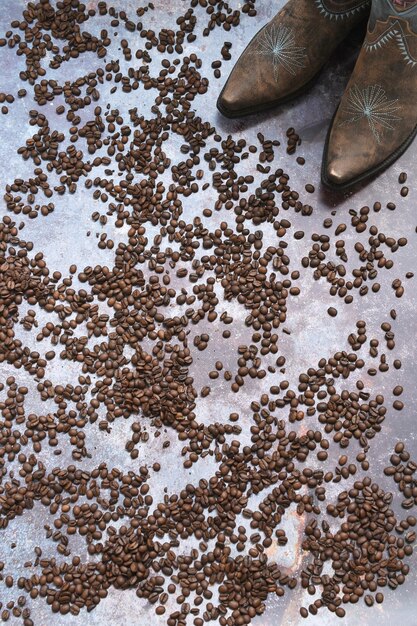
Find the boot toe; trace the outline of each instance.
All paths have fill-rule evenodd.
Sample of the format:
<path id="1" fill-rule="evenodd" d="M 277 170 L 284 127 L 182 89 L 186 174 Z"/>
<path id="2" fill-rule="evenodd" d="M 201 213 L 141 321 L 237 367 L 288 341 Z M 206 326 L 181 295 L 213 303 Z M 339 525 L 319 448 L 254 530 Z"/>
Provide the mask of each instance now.
<path id="1" fill-rule="evenodd" d="M 240 111 L 245 104 L 240 101 L 238 95 L 236 91 L 226 85 L 219 97 L 217 101 L 217 109 L 224 115 L 228 117 L 232 117 L 238 115 Z"/>
<path id="2" fill-rule="evenodd" d="M 235 67 L 225 85 L 217 101 L 217 107 L 220 112 L 227 116 L 232 117 L 255 112 L 266 105 L 268 101 L 267 95 L 262 88 L 262 73 L 260 69 L 251 76 L 246 73 L 239 63 Z"/>
<path id="3" fill-rule="evenodd" d="M 350 173 L 347 170 L 346 163 L 342 160 L 333 160 L 328 163 L 324 165 L 324 172 L 323 176 L 324 182 L 328 182 L 330 185 L 338 187 L 338 186 L 342 186 L 348 183 L 351 177 Z"/>
<path id="4" fill-rule="evenodd" d="M 342 189 L 351 185 L 362 178 L 365 173 L 378 164 L 367 158 L 365 154 L 356 153 L 352 150 L 347 149 L 344 153 L 329 158 L 323 163 L 322 181 L 329 186 Z"/>
<path id="5" fill-rule="evenodd" d="M 324 156 L 322 170 L 322 180 L 327 186 L 342 190 L 346 189 L 370 175 L 373 171 L 377 171 L 386 154 L 383 146 L 379 146 L 369 139 L 366 126 L 360 129 L 356 133 L 352 133 L 352 129 L 339 125 L 337 115 L 328 139 Z"/>

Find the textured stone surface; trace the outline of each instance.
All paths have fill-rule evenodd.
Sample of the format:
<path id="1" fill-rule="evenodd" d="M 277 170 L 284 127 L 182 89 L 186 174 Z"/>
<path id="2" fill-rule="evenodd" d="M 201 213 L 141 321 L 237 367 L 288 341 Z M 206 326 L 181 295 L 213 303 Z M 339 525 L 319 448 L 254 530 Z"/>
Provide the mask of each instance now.
<path id="1" fill-rule="evenodd" d="M 276 167 L 282 163 L 296 189 L 302 192 L 307 182 L 317 186 L 314 195 L 304 194 L 304 201 L 314 205 L 314 215 L 287 214 L 295 230 L 304 230 L 307 236 L 299 242 L 287 236 L 293 258 L 305 256 L 311 244 L 309 236 L 312 232 L 326 233 L 322 222 L 334 210 L 332 233 L 339 222 L 349 226 L 343 237 L 349 250 L 357 240 L 365 241 L 368 234 L 359 235 L 351 228 L 348 211 L 379 200 L 384 206 L 379 214 L 370 214 L 369 224 L 375 224 L 394 237 L 407 236 L 409 245 L 395 253 L 395 267 L 381 277 L 382 288 L 379 294 L 357 295 L 351 306 L 329 296 L 327 283 L 313 279 L 311 270 L 303 273 L 300 297 L 291 299 L 286 326 L 292 334 L 280 336 L 280 352 L 287 356 L 286 379 L 296 385 L 298 373 L 315 364 L 320 358 L 348 348 L 346 339 L 358 319 L 365 319 L 368 327 L 368 337 L 377 336 L 381 322 L 388 320 L 390 308 L 397 308 L 395 357 L 402 359 L 404 369 L 369 378 L 364 371 L 361 376 L 368 390 L 385 395 L 388 408 L 392 403 L 391 391 L 396 384 L 403 384 L 405 409 L 400 413 L 390 409 L 381 434 L 375 441 L 369 456 L 374 461 L 372 475 L 385 488 L 394 490 L 394 484 L 381 473 L 397 439 L 403 439 L 412 454 L 417 455 L 415 404 L 416 373 L 417 293 L 414 280 L 404 280 L 406 271 L 417 271 L 416 199 L 417 195 L 416 169 L 417 143 L 386 173 L 354 194 L 341 197 L 326 191 L 319 185 L 322 148 L 327 128 L 354 62 L 355 46 L 350 42 L 333 59 L 309 94 L 282 109 L 251 117 L 230 121 L 221 117 L 215 109 L 215 101 L 231 67 L 249 39 L 283 5 L 282 1 L 259 0 L 257 19 L 243 18 L 240 26 L 228 33 L 218 28 L 208 39 L 201 37 L 187 48 L 187 53 L 194 51 L 203 58 L 206 75 L 212 78 L 211 61 L 220 58 L 220 48 L 225 39 L 233 42 L 232 61 L 223 62 L 221 80 L 211 79 L 209 96 L 197 98 L 194 105 L 198 113 L 215 125 L 221 134 L 256 142 L 256 134 L 260 131 L 268 138 L 283 140 L 287 127 L 294 126 L 304 141 L 296 154 L 306 157 L 305 167 L 297 166 L 294 156 L 287 156 L 283 147 L 277 150 Z M 105 230 L 116 243 L 125 237 L 124 229 L 113 230 L 111 221 L 104 228 L 90 221 L 95 202 L 80 186 L 76 195 L 57 198 L 55 211 L 47 217 L 26 222 L 23 232 L 26 239 L 35 242 L 35 249 L 44 251 L 50 268 L 67 274 L 70 263 L 76 263 L 79 269 L 89 264 L 108 263 L 113 253 L 96 247 L 96 234 Z M 167 491 L 173 493 L 189 482 L 211 475 L 216 469 L 211 459 L 200 460 L 190 472 L 182 467 L 180 442 L 173 440 L 168 450 L 161 450 L 168 433 L 140 448 L 139 461 L 132 461 L 123 449 L 131 427 L 123 419 L 113 423 L 110 435 L 86 428 L 91 457 L 80 466 L 91 468 L 103 460 L 124 470 L 138 468 L 138 463 L 160 461 L 163 469 L 150 479 L 155 503 Z M 54 616 L 42 599 L 32 603 L 32 618 L 38 626 L 95 626 L 164 625 L 166 620 L 156 616 L 152 607 L 136 597 L 134 590 L 127 592 L 111 590 L 108 597 L 90 614 L 83 612 L 78 618 Z M 363 603 L 348 607 L 347 618 L 338 621 L 332 614 L 322 611 L 307 622 L 312 626 L 365 626 L 399 624 L 411 626 L 417 623 L 415 613 L 416 573 L 411 573 L 403 587 L 395 592 L 386 591 L 384 604 L 368 610 Z M 45 540 L 45 508 L 38 504 L 12 523 L 0 536 L 0 559 L 6 560 L 5 572 L 18 576 L 23 571 L 23 562 L 32 558 L 35 545 L 41 546 L 45 556 L 56 556 L 55 545 Z M 1 117 L 0 178 L 2 186 L 13 178 L 30 176 L 31 164 L 20 159 L 15 150 L 32 134 L 28 122 L 28 110 L 36 107 L 29 96 L 12 104 L 9 115 Z M 204 421 L 219 420 L 235 409 L 242 415 L 241 426 L 249 425 L 249 402 L 272 384 L 271 376 L 263 381 L 246 385 L 238 395 L 226 394 L 219 379 L 210 397 L 198 399 L 197 414 Z M 299 607 L 311 603 L 311 597 L 298 588 L 279 599 L 269 598 L 267 613 L 253 622 L 255 626 L 296 626 L 305 622 L 299 615 Z M 292 571 L 301 570 L 304 565 L 299 543 L 304 519 L 288 514 L 285 524 L 290 541 L 286 547 L 271 552 L 271 556 Z M 198 389 L 207 382 L 205 362 L 212 364 L 217 357 L 227 363 L 230 349 L 221 339 L 221 329 L 212 331 L 211 347 L 203 353 L 197 353 L 192 369 Z M 147 13 L 144 23 L 147 27 L 171 27 L 183 6 L 181 0 L 155 0 L 155 11 Z M 0 52 L 0 91 L 17 91 L 16 77 L 23 66 L 22 58 L 4 48 Z M 146 92 L 140 90 L 128 95 L 109 94 L 111 83 L 101 88 L 103 107 L 109 102 L 125 111 L 134 106 L 148 113 L 150 108 Z M 84 55 L 82 59 L 64 64 L 59 73 L 59 81 L 76 77 L 98 67 L 97 57 Z M 78 371 L 76 365 L 55 359 L 49 367 L 48 376 L 55 384 L 75 381 Z M 251 337 L 244 325 L 245 311 L 226 302 L 223 307 L 236 318 L 232 330 L 236 346 Z M 0 9 L 1 32 L 26 3 L 22 0 L 3 0 Z M 194 195 L 184 202 L 187 220 L 213 202 L 207 190 L 196 208 Z M 48 468 L 71 463 L 70 451 L 63 450 L 58 462 L 46 445 L 40 455 Z M 27 374 L 0 365 L 1 380 L 13 373 L 18 381 L 33 390 L 35 384 Z M 406 200 L 399 195 L 398 174 L 408 170 L 410 192 Z M 402 277 L 406 290 L 405 296 L 397 301 L 391 288 L 392 279 Z M 60 119 L 55 113 L 56 101 L 43 107 L 53 126 L 59 129 Z M 114 0 L 114 6 L 134 11 L 138 4 L 130 0 Z M 84 545 L 71 538 L 72 552 L 87 558 Z M 181 161 L 177 136 L 170 143 L 170 156 Z M 22 329 L 21 333 L 28 346 L 35 347 L 36 338 Z M 32 411 L 45 411 L 34 391 Z M 11 594 L 0 582 L 0 598 L 4 603 Z M 337 306 L 339 315 L 331 319 L 325 311 L 330 306 Z M 207 222 L 211 225 L 228 218 L 215 213 Z M 265 242 L 277 239 L 269 228 L 265 233 Z M 392 212 L 385 208 L 387 201 L 394 201 L 398 207 Z M 119 56 L 114 45 L 108 55 L 109 59 Z M 242 440 L 251 436 L 243 428 Z M 47 77 L 56 78 L 55 73 L 49 69 Z M 254 167 L 247 161 L 247 171 Z"/>

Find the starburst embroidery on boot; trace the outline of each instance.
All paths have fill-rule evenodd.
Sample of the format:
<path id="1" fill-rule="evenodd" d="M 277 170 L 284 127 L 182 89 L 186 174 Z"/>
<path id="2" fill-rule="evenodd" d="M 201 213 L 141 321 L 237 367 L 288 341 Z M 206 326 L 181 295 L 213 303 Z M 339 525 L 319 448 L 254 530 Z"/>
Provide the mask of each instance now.
<path id="1" fill-rule="evenodd" d="M 296 75 L 297 71 L 305 66 L 305 48 L 296 45 L 295 37 L 293 32 L 289 27 L 272 25 L 264 30 L 259 40 L 257 54 L 272 58 L 274 75 L 276 81 L 278 79 L 280 68 L 283 68 L 292 75 Z"/>
<path id="2" fill-rule="evenodd" d="M 399 99 L 393 100 L 389 100 L 384 89 L 379 85 L 371 85 L 362 89 L 355 85 L 349 91 L 347 102 L 344 106 L 342 112 L 349 117 L 340 123 L 339 126 L 355 123 L 362 119 L 366 119 L 370 129 L 377 142 L 381 143 L 381 129 L 387 129 L 394 130 L 396 122 L 402 120 L 396 113 L 401 107 L 397 104 Z"/>
<path id="3" fill-rule="evenodd" d="M 359 4 L 355 7 L 348 9 L 337 11 L 333 11 L 328 8 L 326 4 L 325 0 L 315 0 L 315 3 L 319 10 L 321 14 L 325 16 L 327 19 L 334 20 L 345 19 L 352 16 L 365 8 L 369 6 L 369 0 L 365 0 Z"/>

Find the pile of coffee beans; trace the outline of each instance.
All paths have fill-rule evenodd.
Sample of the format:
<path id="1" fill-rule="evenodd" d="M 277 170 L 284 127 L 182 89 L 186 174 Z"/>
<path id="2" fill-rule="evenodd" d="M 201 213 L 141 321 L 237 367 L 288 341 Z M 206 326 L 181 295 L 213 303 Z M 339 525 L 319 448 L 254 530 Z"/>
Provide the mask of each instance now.
<path id="1" fill-rule="evenodd" d="M 337 304 L 326 309 L 333 325 L 352 303 L 378 297 L 382 282 L 395 300 L 407 292 L 399 272 L 386 279 L 408 238 L 390 236 L 371 223 L 383 204 L 350 209 L 350 225 L 325 218 L 322 232 L 310 232 L 315 188 L 310 182 L 295 190 L 290 173 L 305 164 L 301 137 L 292 126 L 278 138 L 258 133 L 253 143 L 232 134 L 222 135 L 204 116 L 211 76 L 218 78 L 237 47 L 223 38 L 243 20 L 256 16 L 255 0 L 240 4 L 218 0 L 190 0 L 178 4 L 176 18 L 159 30 L 149 26 L 155 7 L 151 2 L 131 13 L 102 1 L 83 4 L 78 0 L 42 0 L 29 2 L 0 40 L 1 53 L 23 57 L 23 68 L 16 76 L 15 94 L 0 93 L 9 121 L 21 98 L 33 103 L 25 109 L 30 135 L 15 151 L 32 173 L 26 179 L 14 171 L 4 185 L 4 214 L 0 224 L 0 368 L 8 374 L 0 383 L 0 534 L 17 525 L 34 506 L 45 513 L 44 533 L 56 557 L 36 546 L 33 559 L 23 564 L 24 574 L 15 576 L 1 550 L 0 583 L 15 599 L 0 601 L 0 619 L 20 618 L 24 626 L 32 626 L 31 601 L 42 599 L 53 613 L 79 615 L 81 620 L 114 590 L 134 589 L 169 626 L 202 626 L 210 621 L 223 626 L 243 626 L 265 612 L 269 597 L 288 598 L 297 586 L 316 599 L 298 610 L 303 618 L 326 609 L 342 619 L 358 601 L 370 608 L 407 580 L 415 537 L 416 517 L 394 512 L 396 495 L 379 486 L 382 470 L 372 464 L 372 453 L 394 409 L 403 410 L 402 385 L 394 387 L 392 406 L 370 381 L 390 369 L 395 342 L 396 309 L 388 310 L 379 335 L 370 337 L 369 322 L 350 316 L 350 333 L 340 339 L 340 349 L 298 370 L 295 384 L 287 372 L 285 344 L 295 332 L 291 316 L 304 292 L 301 279 L 323 282 Z M 88 206 L 97 241 L 89 239 L 91 265 L 79 267 L 72 261 L 65 273 L 49 267 L 47 255 L 23 236 L 29 219 L 48 231 L 48 222 L 60 209 L 60 197 L 71 195 L 74 222 Z M 166 469 L 173 475 L 181 465 L 189 474 L 209 459 L 215 466 L 177 491 L 169 485 L 155 495 L 154 485 L 167 461 L 163 453 L 152 463 L 144 462 L 141 452 L 160 438 L 163 451 L 179 443 L 177 465 Z M 397 442 L 384 473 L 397 483 L 405 512 L 417 505 L 417 466 L 402 442 Z M 113 467 L 110 453 L 97 459 L 93 447 L 120 423 L 128 424 L 129 435 L 123 443 L 126 467 Z M 280 563 L 282 548 L 289 543 L 288 520 L 296 518 L 299 530 L 294 564 Z M 210 62 L 198 50 L 215 29 L 222 33 L 220 47 Z M 79 59 L 93 59 L 94 68 L 70 81 L 64 77 Z M 226 413 L 212 401 L 222 394 L 234 408 Z M 95 244 L 112 261 L 94 264 Z M 201 413 L 205 397 L 212 405 L 209 419 Z M 124 103 L 136 91 L 136 106 L 125 111 Z M 355 245 L 350 249 L 342 233 L 354 234 Z M 141 107 L 144 91 L 151 100 L 150 110 Z M 24 373 L 31 385 L 20 383 Z M 190 202 L 196 209 L 188 219 Z"/>
<path id="2" fill-rule="evenodd" d="M 414 476 L 417 470 L 417 463 L 411 459 L 408 451 L 406 450 L 403 442 L 398 442 L 395 447 L 394 453 L 390 458 L 390 464 L 384 471 L 385 475 L 392 476 L 394 480 L 398 485 L 399 490 L 406 497 L 402 502 L 402 507 L 406 509 L 410 509 L 417 504 L 417 476 Z"/>

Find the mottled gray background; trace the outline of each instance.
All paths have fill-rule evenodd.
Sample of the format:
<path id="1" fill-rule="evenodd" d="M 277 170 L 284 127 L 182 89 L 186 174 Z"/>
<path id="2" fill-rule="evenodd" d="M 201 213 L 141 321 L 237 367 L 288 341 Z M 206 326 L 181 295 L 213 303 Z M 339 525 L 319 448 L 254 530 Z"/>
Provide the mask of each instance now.
<path id="1" fill-rule="evenodd" d="M 315 282 L 310 270 L 302 272 L 300 297 L 289 299 L 287 326 L 292 335 L 280 334 L 279 349 L 287 358 L 285 377 L 295 389 L 299 373 L 338 350 L 348 349 L 347 338 L 359 318 L 367 322 L 368 338 L 377 337 L 383 342 L 380 323 L 389 319 L 389 310 L 395 306 L 399 315 L 393 326 L 396 336 L 396 350 L 387 359 L 402 358 L 404 369 L 371 378 L 363 371 L 360 375 L 370 393 L 384 393 L 389 409 L 382 433 L 371 442 L 371 475 L 389 490 L 394 485 L 381 474 L 396 441 L 403 438 L 411 452 L 417 457 L 415 434 L 416 341 L 417 321 L 415 281 L 403 279 L 406 271 L 417 271 L 416 197 L 415 162 L 417 155 L 417 143 L 386 173 L 354 195 L 342 197 L 328 193 L 320 186 L 319 176 L 322 148 L 327 128 L 355 61 L 355 44 L 347 43 L 325 70 L 309 95 L 279 110 L 233 122 L 219 116 L 214 106 L 231 66 L 255 32 L 285 3 L 281 1 L 258 0 L 258 16 L 253 19 L 242 16 L 242 24 L 228 33 L 220 29 L 186 47 L 186 53 L 196 52 L 203 60 L 203 74 L 212 78 L 211 61 L 221 58 L 220 49 L 224 41 L 232 41 L 232 61 L 223 63 L 221 80 L 211 79 L 209 94 L 196 99 L 192 105 L 203 118 L 214 124 L 220 133 L 256 143 L 256 132 L 261 131 L 267 138 L 283 140 L 287 127 L 294 126 L 304 140 L 297 153 L 306 157 L 307 163 L 302 168 L 280 148 L 273 166 L 282 166 L 291 176 L 291 185 L 300 191 L 302 200 L 315 206 L 312 217 L 282 212 L 294 225 L 286 238 L 294 270 L 311 247 L 310 235 L 314 232 L 332 234 L 339 223 L 347 222 L 346 248 L 357 267 L 357 255 L 351 254 L 356 241 L 367 242 L 368 234 L 359 235 L 351 228 L 348 211 L 379 200 L 384 207 L 378 215 L 371 212 L 368 225 L 375 224 L 387 235 L 408 237 L 409 245 L 391 256 L 395 262 L 393 270 L 380 273 L 381 292 L 356 298 L 350 306 L 330 296 L 326 281 Z M 105 227 L 92 222 L 91 215 L 96 209 L 104 213 L 104 205 L 94 200 L 80 182 L 76 196 L 55 197 L 56 210 L 46 218 L 27 220 L 20 236 L 35 243 L 35 251 L 44 251 L 49 268 L 68 275 L 69 264 L 76 263 L 79 271 L 87 265 L 112 264 L 113 251 L 98 249 L 96 235 L 105 232 L 117 243 L 125 239 L 127 228 L 115 229 L 111 218 Z M 171 494 L 190 482 L 211 475 L 216 469 L 210 457 L 199 461 L 190 471 L 182 469 L 181 444 L 167 432 L 160 438 L 151 437 L 149 443 L 139 448 L 139 459 L 133 462 L 123 448 L 130 434 L 130 420 L 117 420 L 108 435 L 91 426 L 86 427 L 87 445 L 92 457 L 79 465 L 91 469 L 103 460 L 126 471 L 157 460 L 163 465 L 160 474 L 152 474 L 150 482 L 156 504 L 166 488 Z M 339 620 L 325 610 L 306 622 L 299 617 L 299 607 L 314 600 L 299 588 L 280 599 L 270 597 L 266 614 L 253 622 L 257 626 L 297 626 L 303 622 L 316 626 L 366 626 L 417 625 L 415 610 L 416 574 L 410 574 L 405 585 L 394 593 L 386 590 L 384 604 L 368 610 L 363 603 L 347 607 L 347 618 Z M 135 596 L 135 591 L 112 591 L 93 613 L 82 612 L 78 617 L 53 615 L 42 599 L 32 603 L 32 618 L 37 625 L 69 626 L 136 625 L 162 626 L 167 620 L 156 616 L 152 607 Z M 28 110 L 39 107 L 48 117 L 52 128 L 67 130 L 67 122 L 54 113 L 62 98 L 41 108 L 29 96 L 10 105 L 10 115 L 1 116 L 0 177 L 2 187 L 16 177 L 27 178 L 33 173 L 33 163 L 22 161 L 15 151 L 35 132 L 28 124 Z M 52 523 L 44 506 L 37 502 L 33 510 L 14 520 L 0 536 L 0 559 L 6 561 L 5 574 L 28 575 L 22 563 L 33 558 L 33 547 L 42 546 L 44 556 L 60 558 L 55 545 L 45 539 L 44 523 Z M 242 440 L 249 440 L 250 401 L 281 379 L 281 374 L 267 376 L 263 381 L 248 382 L 238 395 L 231 394 L 223 378 L 210 383 L 213 390 L 208 398 L 198 400 L 197 415 L 200 421 L 226 421 L 231 410 L 241 413 Z M 232 367 L 236 364 L 235 346 L 250 342 L 251 334 L 244 325 L 245 311 L 237 305 L 224 302 L 219 308 L 232 314 L 235 320 L 229 344 L 221 339 L 222 325 L 210 325 L 210 347 L 203 353 L 196 352 L 191 370 L 197 390 L 208 383 L 208 372 L 218 358 Z M 299 544 L 305 520 L 290 512 L 284 524 L 291 541 L 285 548 L 270 548 L 270 557 L 296 573 L 306 564 Z M 133 105 L 147 115 L 155 94 L 140 89 L 128 95 L 109 92 L 113 82 L 100 86 L 102 107 L 109 103 L 126 113 Z M 181 0 L 154 0 L 155 8 L 142 18 L 145 28 L 174 28 L 176 16 L 185 10 Z M 4 47 L 0 52 L 0 91 L 16 93 L 19 88 L 18 74 L 24 66 L 23 58 Z M 69 81 L 100 67 L 96 55 L 84 54 L 81 59 L 64 64 L 58 72 L 48 69 L 47 78 Z M 38 399 L 35 382 L 25 372 L 1 365 L 0 374 L 2 380 L 11 374 L 31 390 L 26 409 L 44 414 L 49 408 Z M 80 372 L 76 364 L 55 360 L 47 366 L 46 376 L 55 384 L 73 383 Z M 214 203 L 215 194 L 209 189 L 200 195 L 184 199 L 185 221 Z M 26 4 L 23 0 L 2 0 L 0 11 L 1 32 L 5 30 Z M 57 459 L 45 445 L 40 456 L 49 469 L 73 462 L 67 449 Z M 107 60 L 119 58 L 118 41 L 126 36 L 133 51 L 144 43 L 119 27 L 121 37 L 109 48 Z M 38 347 L 35 329 L 29 333 L 18 327 L 23 343 L 42 352 L 50 349 L 45 341 Z M 399 413 L 391 409 L 393 386 L 403 384 L 405 409 Z M 184 159 L 179 150 L 180 138 L 174 135 L 163 148 L 175 163 Z M 410 191 L 407 200 L 400 197 L 397 177 L 402 170 L 408 171 Z M 134 21 L 138 3 L 128 0 L 113 0 L 114 7 L 126 10 Z M 79 538 L 70 538 L 71 551 L 87 561 L 86 547 Z M 396 277 L 405 283 L 405 296 L 397 301 L 390 285 Z M 216 212 L 205 222 L 210 228 L 229 218 L 227 214 Z M 0 600 L 17 599 L 18 591 L 0 586 Z M 86 27 L 91 33 L 106 26 L 106 19 L 89 20 Z M 200 9 L 195 10 L 200 19 L 195 33 L 200 34 L 209 17 Z M 265 229 L 264 245 L 277 241 L 269 224 Z M 332 230 L 323 229 L 322 223 L 336 209 Z M 255 160 L 249 159 L 240 166 L 240 171 L 253 172 Z M 313 197 L 302 190 L 308 181 L 317 187 Z M 353 389 L 357 374 L 337 387 Z M 296 242 L 290 233 L 306 230 L 306 238 Z M 339 315 L 333 319 L 325 311 L 331 305 L 338 307 Z M 80 112 L 82 119 L 90 119 L 93 106 Z M 385 208 L 387 201 L 394 201 L 398 207 L 393 213 Z M 192 334 L 206 332 L 203 323 L 190 330 Z M 34 306 L 40 324 L 48 317 Z M 352 461 L 358 450 L 352 443 L 348 450 Z M 171 436 L 171 447 L 163 450 L 162 442 Z M 155 61 L 161 56 L 153 49 L 150 55 Z M 365 352 L 367 366 L 374 364 Z M 241 4 L 232 0 L 231 7 L 238 8 Z M 180 550 L 187 552 L 190 546 L 183 545 Z M 345 489 L 347 480 L 336 489 Z M 248 506 L 256 506 L 253 498 Z M 10 623 L 22 623 L 11 618 Z"/>

